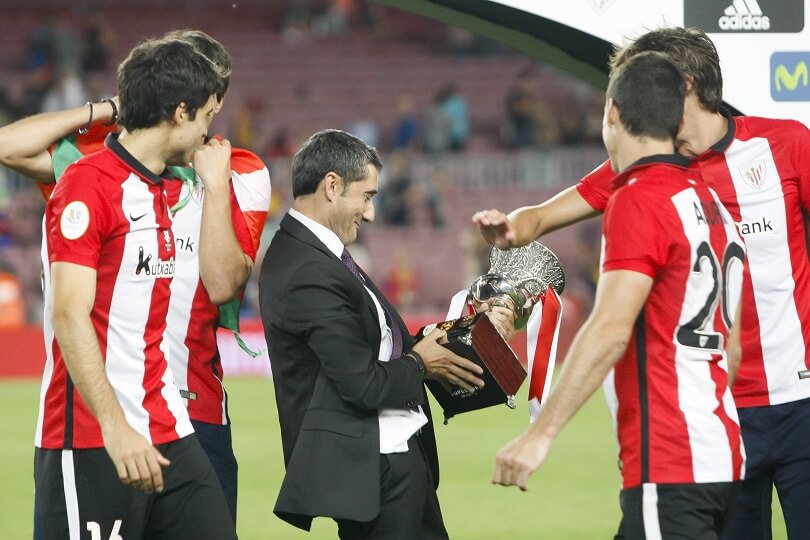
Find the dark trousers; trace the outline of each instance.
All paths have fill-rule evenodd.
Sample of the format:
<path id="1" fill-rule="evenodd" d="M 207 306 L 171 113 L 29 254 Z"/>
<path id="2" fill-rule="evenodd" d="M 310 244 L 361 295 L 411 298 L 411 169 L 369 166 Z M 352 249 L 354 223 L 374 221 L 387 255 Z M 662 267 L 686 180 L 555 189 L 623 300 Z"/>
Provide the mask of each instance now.
<path id="1" fill-rule="evenodd" d="M 733 501 L 740 482 L 688 484 L 647 484 L 634 488 L 621 490 L 620 501 L 623 515 L 618 532 L 614 540 L 639 540 L 652 539 L 673 540 L 717 540 L 724 526 L 729 508 Z"/>
<path id="2" fill-rule="evenodd" d="M 385 454 L 380 455 L 381 491 L 381 509 L 376 519 L 370 522 L 361 522 L 337 519 L 339 536 L 342 540 L 376 540 L 380 539 L 393 540 L 439 540 L 448 538 L 430 471 L 418 438 L 414 436 L 408 441 L 409 451 L 405 453 Z"/>
<path id="3" fill-rule="evenodd" d="M 746 453 L 746 475 L 723 537 L 724 540 L 770 540 L 772 536 L 771 526 L 772 514 L 772 493 L 775 486 L 784 515 L 788 539 L 810 539 L 810 398 L 785 404 L 738 409 L 743 440 Z"/>
<path id="4" fill-rule="evenodd" d="M 232 446 L 231 425 L 220 425 L 201 422 L 193 420 L 191 422 L 201 446 L 210 460 L 224 493 L 234 523 L 236 523 L 238 474 L 238 464 L 234 454 Z"/>

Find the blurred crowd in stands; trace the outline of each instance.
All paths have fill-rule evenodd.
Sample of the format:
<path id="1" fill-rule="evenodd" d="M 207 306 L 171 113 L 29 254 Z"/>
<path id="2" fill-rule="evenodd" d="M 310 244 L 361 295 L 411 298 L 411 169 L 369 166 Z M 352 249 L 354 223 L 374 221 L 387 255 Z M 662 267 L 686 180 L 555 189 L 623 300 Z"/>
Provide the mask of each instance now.
<path id="1" fill-rule="evenodd" d="M 314 130 L 327 126 L 346 129 L 384 152 L 385 166 L 376 205 L 378 222 L 369 235 L 396 238 L 396 245 L 384 240 L 361 244 L 358 249 L 401 310 L 441 309 L 454 291 L 488 268 L 487 249 L 468 226 L 472 211 L 498 204 L 504 211 L 542 201 L 549 189 L 572 184 L 601 160 L 601 122 L 604 94 L 541 62 L 465 31 L 361 0 L 284 0 L 262 3 L 233 1 L 233 10 L 245 24 L 237 27 L 221 5 L 232 3 L 201 0 L 194 2 L 79 2 L 71 6 L 58 1 L 36 0 L 30 9 L 8 0 L 0 0 L 4 10 L 25 10 L 27 26 L 6 22 L 0 31 L 13 29 L 25 45 L 0 51 L 0 91 L 0 125 L 31 114 L 68 108 L 107 96 L 115 89 L 115 71 L 123 50 L 145 37 L 136 22 L 141 17 L 162 21 L 162 25 L 148 25 L 153 36 L 181 26 L 197 26 L 221 40 L 232 53 L 235 69 L 225 110 L 211 128 L 263 157 L 271 168 L 274 196 L 264 246 L 290 201 L 287 166 L 298 145 Z M 42 321 L 39 250 L 44 203 L 32 183 L 0 167 L 0 326 Z M 397 91 L 385 96 L 322 90 L 316 76 L 304 73 L 307 67 L 298 64 L 294 81 L 280 71 L 286 54 L 297 65 L 296 54 L 319 55 L 331 50 L 345 50 L 337 56 L 358 55 L 340 75 L 357 81 L 358 86 L 379 76 L 365 61 L 384 62 L 387 54 L 396 54 L 430 75 L 430 80 L 415 80 L 403 66 L 402 80 L 390 82 Z M 574 231 L 578 252 L 565 260 L 576 301 L 587 304 L 594 277 L 600 235 L 591 228 Z M 319 125 L 309 117 L 313 110 L 342 112 L 340 125 Z M 252 40 L 239 35 L 243 31 L 265 36 L 279 49 L 256 51 Z M 255 313 L 255 282 L 247 287 L 245 309 Z M 414 229 L 429 231 L 418 238 L 387 231 Z M 436 290 L 437 272 L 449 275 L 446 290 Z M 291 85 L 290 102 L 281 103 L 281 83 Z M 498 68 L 497 88 L 493 88 L 483 77 Z M 440 265 L 427 266 L 425 258 L 443 258 Z M 492 198 L 499 190 L 512 196 Z"/>
<path id="2" fill-rule="evenodd" d="M 99 97 L 101 90 L 98 85 L 101 79 L 114 72 L 116 63 L 110 57 L 111 34 L 102 9 L 97 6 L 88 5 L 79 7 L 79 17 L 83 25 L 79 28 L 74 27 L 72 18 L 64 17 L 60 9 L 43 14 L 43 18 L 28 34 L 24 57 L 17 60 L 19 68 L 18 72 L 24 83 L 22 95 L 15 104 L 4 94 L 5 115 L 16 116 L 25 116 L 41 112 L 54 111 L 81 105 L 87 100 Z"/>

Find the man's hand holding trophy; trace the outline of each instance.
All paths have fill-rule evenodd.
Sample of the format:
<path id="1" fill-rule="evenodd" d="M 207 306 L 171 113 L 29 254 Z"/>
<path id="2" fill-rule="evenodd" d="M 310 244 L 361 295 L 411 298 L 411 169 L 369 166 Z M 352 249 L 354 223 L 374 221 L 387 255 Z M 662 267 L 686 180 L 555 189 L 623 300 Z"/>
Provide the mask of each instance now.
<path id="1" fill-rule="evenodd" d="M 444 410 L 445 422 L 454 415 L 504 403 L 515 409 L 514 397 L 526 376 L 526 371 L 509 345 L 515 331 L 529 326 L 530 334 L 533 326 L 530 322 L 535 305 L 543 303 L 548 295 L 558 296 L 565 287 L 565 275 L 557 257 L 547 248 L 536 241 L 522 247 L 502 250 L 494 247 L 490 253 L 490 270 L 472 283 L 465 295 L 456 295 L 464 300 L 450 309 L 462 316 L 440 323 L 426 326 L 417 335 L 418 340 L 438 326 L 447 333 L 447 342 L 443 346 L 481 366 L 484 372 L 480 377 L 486 384 L 472 392 L 462 388 L 427 380 L 427 385 Z M 533 340 L 537 342 L 538 333 L 536 327 Z"/>

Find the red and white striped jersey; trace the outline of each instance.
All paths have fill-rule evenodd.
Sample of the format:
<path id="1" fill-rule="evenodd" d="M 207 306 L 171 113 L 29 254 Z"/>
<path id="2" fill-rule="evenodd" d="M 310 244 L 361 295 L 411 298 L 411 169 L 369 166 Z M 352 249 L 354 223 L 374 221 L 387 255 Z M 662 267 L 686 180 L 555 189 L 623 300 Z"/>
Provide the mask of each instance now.
<path id="1" fill-rule="evenodd" d="M 807 243 L 807 216 L 810 209 L 810 131 L 800 122 L 752 117 L 729 117 L 729 130 L 724 138 L 697 159 L 697 164 L 706 183 L 714 189 L 736 223 L 745 241 L 748 253 L 743 281 L 742 310 L 742 361 L 733 390 L 737 407 L 774 405 L 810 398 L 810 254 Z M 612 178 L 603 169 L 598 169 L 577 185 L 579 194 L 597 210 L 603 210 L 611 189 Z"/>
<path id="2" fill-rule="evenodd" d="M 171 207 L 188 197 L 188 203 L 173 216 L 173 229 L 177 251 L 177 265 L 171 287 L 171 299 L 166 337 L 172 346 L 169 360 L 176 383 L 187 405 L 192 420 L 223 425 L 227 423 L 227 404 L 222 382 L 223 373 L 216 338 L 218 323 L 218 309 L 211 301 L 200 279 L 198 251 L 202 212 L 202 184 L 198 177 L 195 189 L 176 178 L 163 184 Z M 231 162 L 232 173 L 231 192 L 232 224 L 243 252 L 255 260 L 270 203 L 271 191 L 269 172 L 259 157 L 247 150 L 232 147 Z M 99 149 L 105 136 L 118 126 L 94 125 L 88 133 L 60 143 L 73 143 L 51 149 L 55 160 L 70 161 L 77 155 L 90 153 Z M 40 189 L 47 200 L 55 184 L 40 184 Z M 64 151 L 65 157 L 57 155 Z"/>
<path id="3" fill-rule="evenodd" d="M 741 479 L 744 472 L 744 457 L 737 413 L 728 384 L 724 343 L 738 302 L 745 250 L 730 215 L 684 157 L 669 155 L 641 159 L 617 177 L 615 194 L 609 199 L 605 212 L 602 271 L 631 270 L 654 278 L 652 289 L 639 316 L 626 351 L 604 384 L 617 430 L 624 489 L 642 484 L 727 482 Z"/>
<path id="4" fill-rule="evenodd" d="M 173 228 L 177 253 L 177 270 L 171 286 L 171 301 L 169 311 L 167 337 L 171 345 L 170 363 L 176 383 L 187 403 L 189 414 L 193 420 L 215 424 L 227 424 L 226 396 L 221 382 L 223 374 L 216 338 L 218 323 L 218 309 L 211 301 L 200 278 L 199 267 L 199 248 L 203 194 L 202 181 L 198 178 L 194 189 L 188 183 L 176 181 L 164 183 L 170 206 L 187 197 L 192 189 L 188 204 L 174 214 Z M 231 213 L 234 230 L 243 252 L 255 260 L 263 227 L 269 209 L 271 190 L 269 172 L 259 157 L 246 150 L 233 148 L 231 156 L 232 179 L 231 186 Z"/>
<path id="5" fill-rule="evenodd" d="M 175 251 L 169 209 L 163 190 L 163 181 L 137 162 L 112 136 L 107 149 L 88 156 L 70 167 L 54 190 L 46 207 L 43 236 L 43 263 L 45 308 L 46 364 L 43 378 L 35 443 L 40 448 L 99 448 L 104 446 L 99 424 L 72 384 L 50 322 L 52 309 L 49 263 L 66 262 L 93 268 L 97 274 L 95 298 L 90 315 L 105 364 L 106 375 L 130 425 L 155 445 L 173 441 L 193 432 L 188 415 L 175 385 L 167 361 L 167 342 L 163 339 L 169 305 L 170 282 L 175 270 Z"/>

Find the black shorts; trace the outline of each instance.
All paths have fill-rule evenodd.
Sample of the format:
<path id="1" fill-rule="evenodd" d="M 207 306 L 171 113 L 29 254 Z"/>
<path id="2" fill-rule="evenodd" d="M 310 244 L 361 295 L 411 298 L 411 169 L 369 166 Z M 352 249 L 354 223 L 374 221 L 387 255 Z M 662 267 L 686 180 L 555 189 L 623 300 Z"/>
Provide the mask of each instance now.
<path id="1" fill-rule="evenodd" d="M 191 422 L 201 446 L 210 460 L 221 485 L 234 522 L 236 522 L 237 495 L 238 479 L 238 464 L 233 451 L 231 429 L 230 424 L 224 425 L 213 424 L 192 420 Z"/>
<path id="2" fill-rule="evenodd" d="M 34 466 L 35 488 L 34 523 L 34 540 L 104 540 L 121 537 L 125 539 L 236 539 L 235 529 L 221 488 L 209 460 L 193 434 L 177 441 L 155 446 L 172 463 L 163 469 L 164 487 L 163 492 L 150 494 L 122 483 L 105 449 L 59 450 L 36 449 Z"/>
<path id="3" fill-rule="evenodd" d="M 620 500 L 623 516 L 615 540 L 717 540 L 724 526 L 727 514 L 739 487 L 737 482 L 724 483 L 680 484 L 647 484 L 634 488 L 621 490 Z"/>

